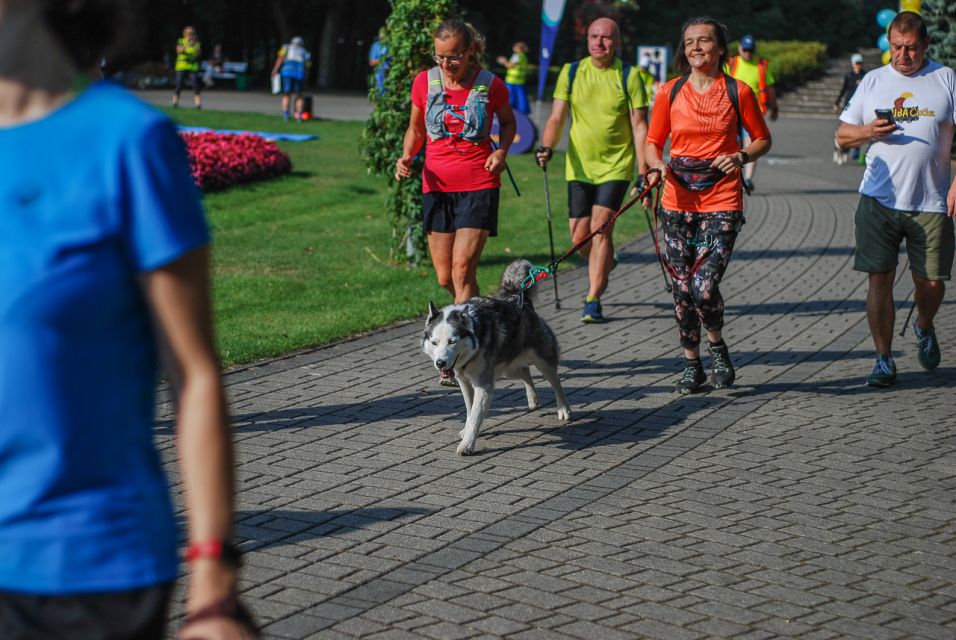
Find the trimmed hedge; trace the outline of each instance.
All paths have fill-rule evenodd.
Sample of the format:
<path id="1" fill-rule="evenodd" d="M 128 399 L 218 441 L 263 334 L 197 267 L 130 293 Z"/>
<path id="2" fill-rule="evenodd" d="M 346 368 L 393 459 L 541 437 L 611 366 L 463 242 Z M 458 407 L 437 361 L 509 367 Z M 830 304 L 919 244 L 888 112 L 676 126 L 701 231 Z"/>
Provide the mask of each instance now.
<path id="1" fill-rule="evenodd" d="M 766 58 L 770 61 L 769 68 L 776 82 L 776 88 L 784 90 L 791 89 L 819 75 L 824 69 L 827 59 L 827 47 L 823 42 L 790 40 L 786 41 L 766 41 L 758 40 L 756 52 L 759 57 Z M 738 50 L 738 41 L 730 43 L 730 50 L 734 55 Z"/>

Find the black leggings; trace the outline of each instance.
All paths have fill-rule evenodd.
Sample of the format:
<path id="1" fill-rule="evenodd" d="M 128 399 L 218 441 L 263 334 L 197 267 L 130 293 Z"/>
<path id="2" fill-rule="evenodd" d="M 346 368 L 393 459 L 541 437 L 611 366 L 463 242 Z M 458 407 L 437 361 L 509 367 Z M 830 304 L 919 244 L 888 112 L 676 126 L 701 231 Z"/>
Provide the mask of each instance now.
<path id="1" fill-rule="evenodd" d="M 699 213 L 675 211 L 663 209 L 660 216 L 662 221 L 664 259 L 680 277 L 687 277 L 695 263 L 705 252 L 709 252 L 697 272 L 692 276 L 683 281 L 673 279 L 673 293 L 681 346 L 686 349 L 696 348 L 700 344 L 702 324 L 705 329 L 713 331 L 720 330 L 724 323 L 724 302 L 719 290 L 719 284 L 728 265 L 736 238 L 744 221 L 742 211 L 730 211 Z M 706 243 L 706 246 L 696 246 L 690 243 Z"/>

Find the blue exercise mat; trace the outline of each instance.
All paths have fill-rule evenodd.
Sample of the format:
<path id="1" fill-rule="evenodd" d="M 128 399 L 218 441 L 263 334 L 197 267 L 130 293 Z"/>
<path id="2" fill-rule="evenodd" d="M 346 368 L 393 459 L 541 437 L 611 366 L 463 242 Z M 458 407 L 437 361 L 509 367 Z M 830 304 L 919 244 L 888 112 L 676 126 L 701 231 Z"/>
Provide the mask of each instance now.
<path id="1" fill-rule="evenodd" d="M 179 125 L 177 129 L 184 132 L 193 133 L 213 132 L 223 134 L 249 134 L 256 135 L 265 139 L 274 140 L 299 141 L 304 141 L 318 139 L 318 135 L 307 134 L 267 132 L 221 129 L 213 129 L 205 127 L 193 127 Z"/>

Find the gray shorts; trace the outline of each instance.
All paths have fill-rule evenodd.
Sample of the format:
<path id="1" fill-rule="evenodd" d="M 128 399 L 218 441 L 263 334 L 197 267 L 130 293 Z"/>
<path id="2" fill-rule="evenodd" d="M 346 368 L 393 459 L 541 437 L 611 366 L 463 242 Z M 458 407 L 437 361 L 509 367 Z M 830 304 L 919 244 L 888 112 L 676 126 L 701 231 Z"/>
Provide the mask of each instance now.
<path id="1" fill-rule="evenodd" d="M 931 213 L 897 210 L 883 206 L 874 198 L 862 195 L 856 211 L 856 248 L 853 269 L 870 273 L 878 273 L 896 271 L 900 244 L 905 239 L 910 270 L 917 276 L 930 280 L 949 280 L 954 259 L 954 220 L 944 213 Z"/>

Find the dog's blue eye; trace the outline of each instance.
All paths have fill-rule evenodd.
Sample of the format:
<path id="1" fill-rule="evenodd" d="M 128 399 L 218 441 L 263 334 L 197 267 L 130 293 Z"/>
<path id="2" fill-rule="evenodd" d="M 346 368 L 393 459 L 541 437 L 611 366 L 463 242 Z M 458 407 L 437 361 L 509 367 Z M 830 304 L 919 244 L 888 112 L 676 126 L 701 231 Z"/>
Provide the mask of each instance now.
<path id="1" fill-rule="evenodd" d="M 455 344 L 458 340 L 455 338 L 450 338 L 448 342 L 450 344 Z"/>

